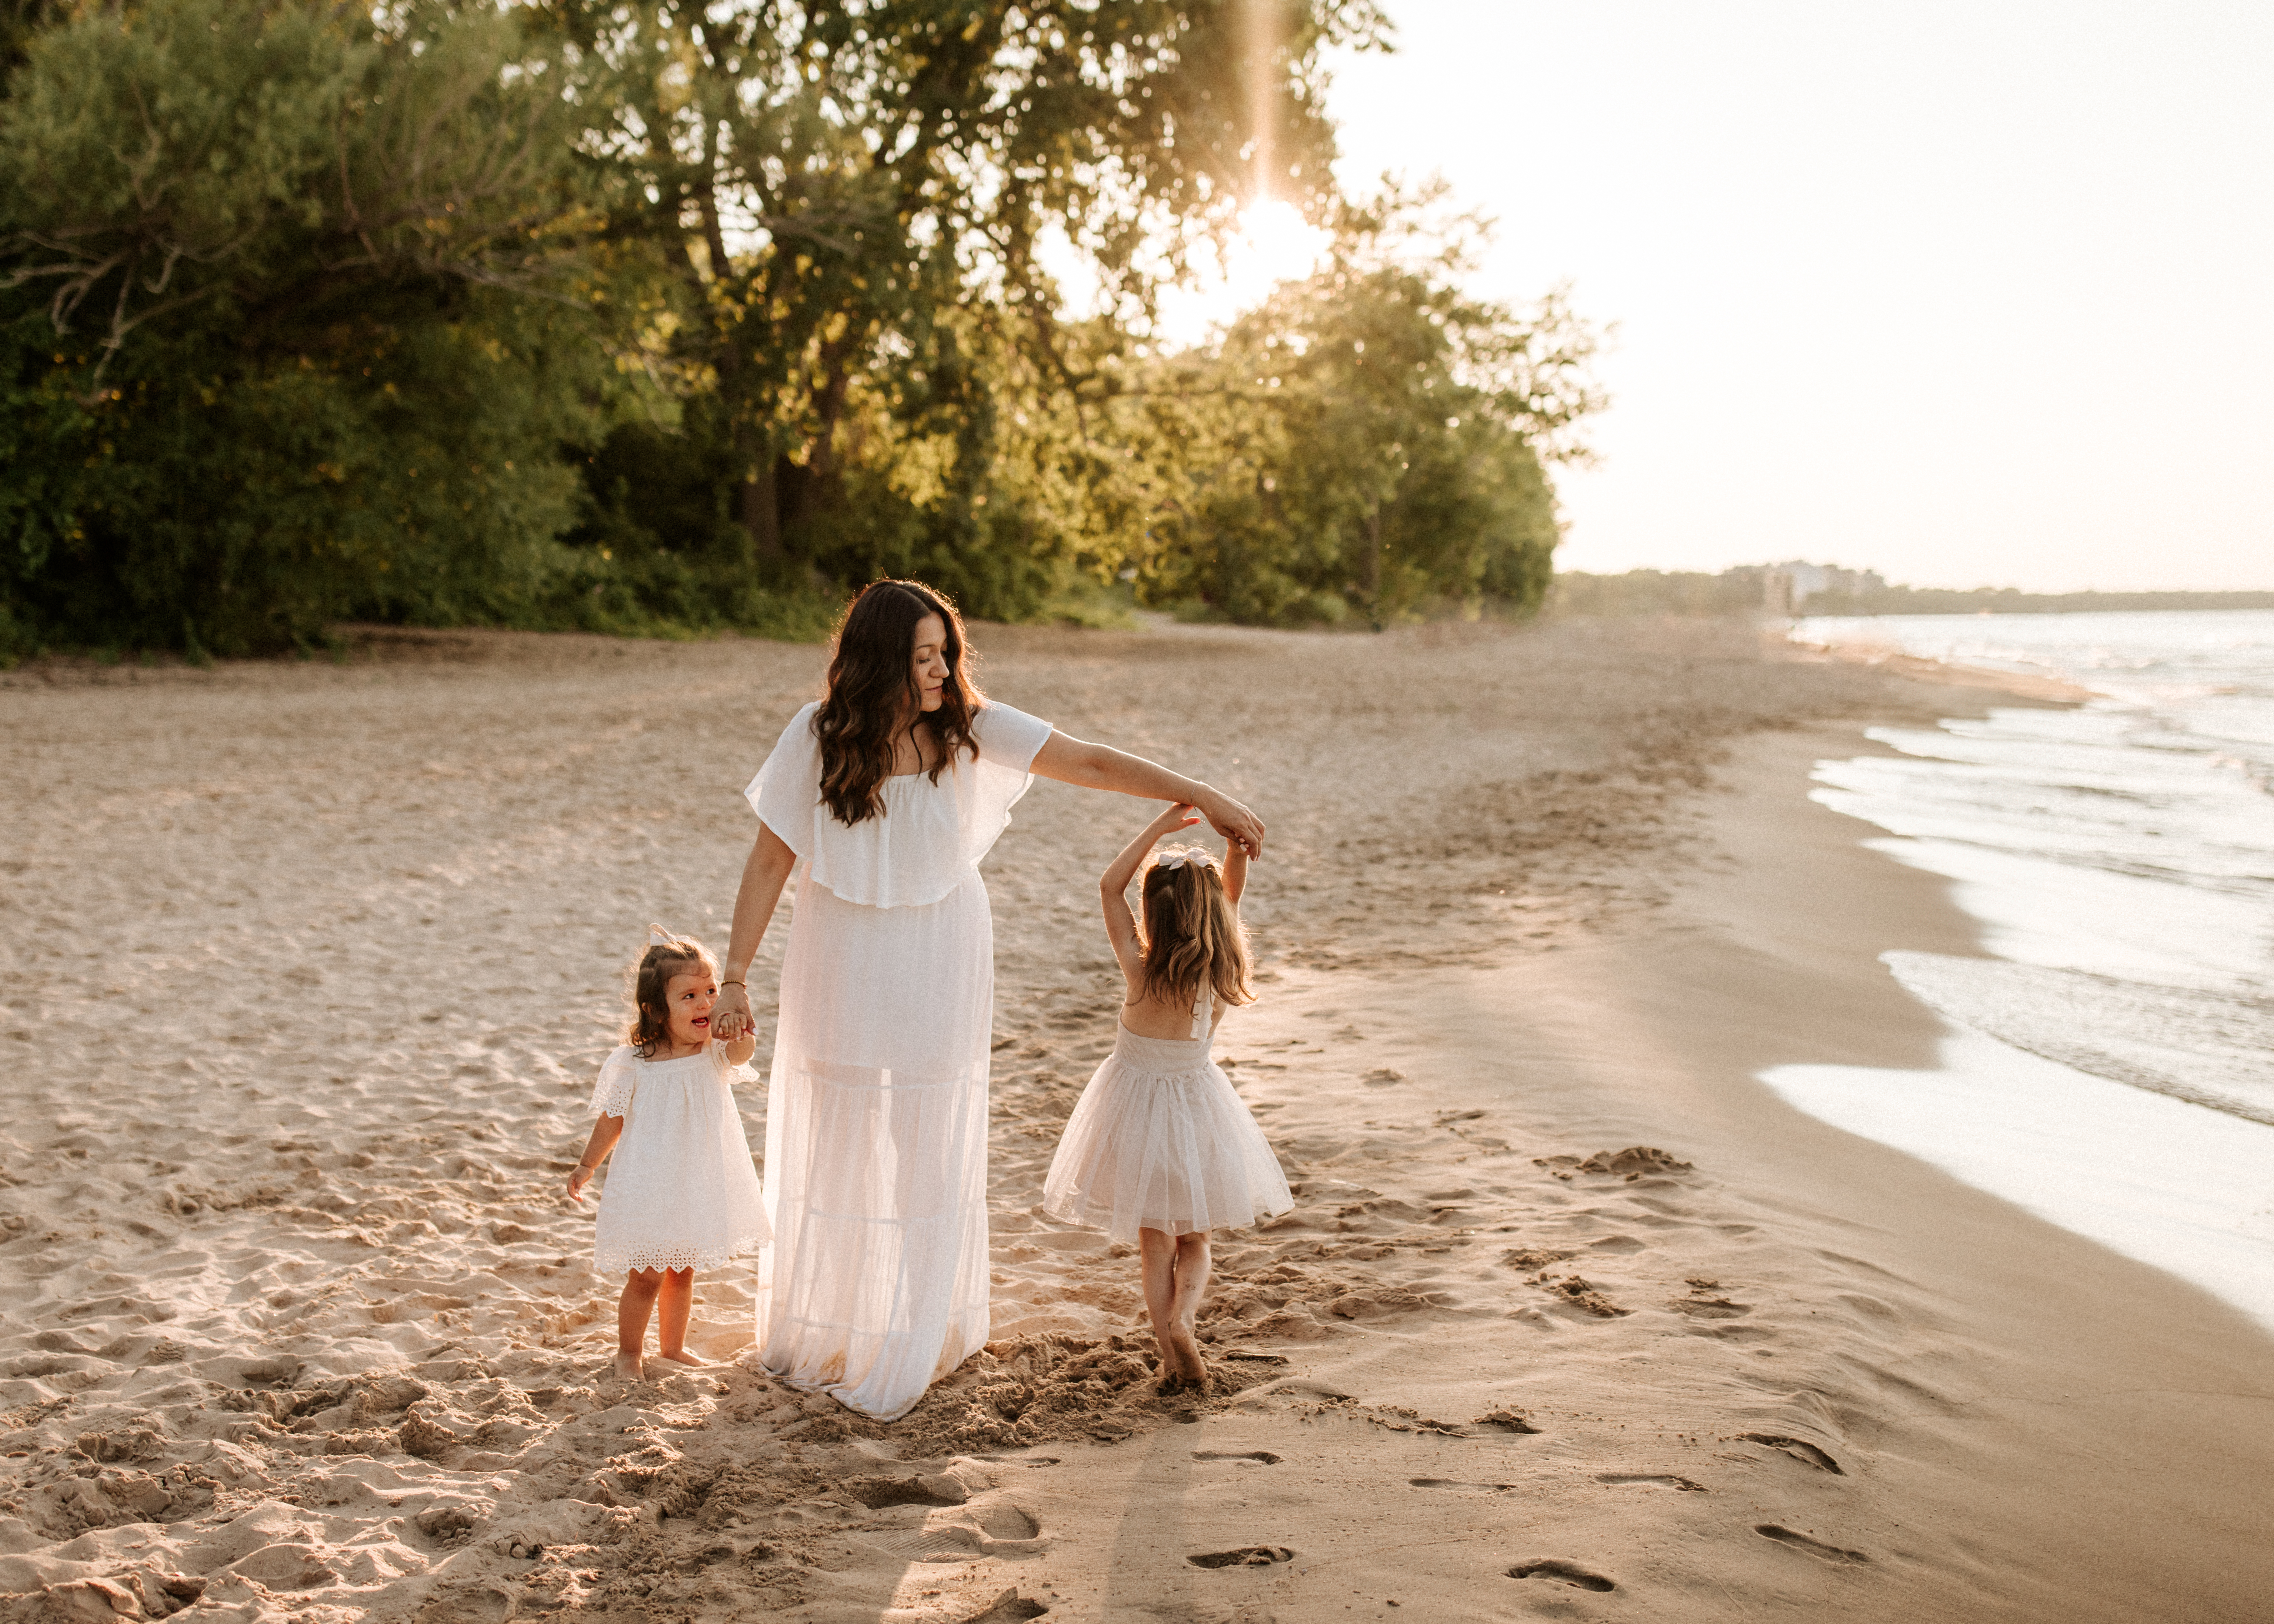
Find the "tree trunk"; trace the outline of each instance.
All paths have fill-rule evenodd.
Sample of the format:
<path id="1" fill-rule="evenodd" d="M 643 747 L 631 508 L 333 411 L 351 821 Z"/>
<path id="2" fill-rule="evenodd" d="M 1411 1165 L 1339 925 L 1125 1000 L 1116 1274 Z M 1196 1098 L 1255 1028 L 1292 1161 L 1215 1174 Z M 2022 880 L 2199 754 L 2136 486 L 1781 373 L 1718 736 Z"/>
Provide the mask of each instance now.
<path id="1" fill-rule="evenodd" d="M 1381 508 L 1378 504 L 1369 511 L 1366 523 L 1367 543 L 1365 560 L 1365 586 L 1372 629 L 1379 633 L 1385 626 L 1382 600 L 1382 552 Z"/>
<path id="2" fill-rule="evenodd" d="M 736 434 L 736 452 L 745 471 L 740 493 L 739 521 L 747 535 L 752 560 L 761 564 L 779 564 L 785 558 L 780 529 L 774 449 L 760 436 L 744 430 Z"/>

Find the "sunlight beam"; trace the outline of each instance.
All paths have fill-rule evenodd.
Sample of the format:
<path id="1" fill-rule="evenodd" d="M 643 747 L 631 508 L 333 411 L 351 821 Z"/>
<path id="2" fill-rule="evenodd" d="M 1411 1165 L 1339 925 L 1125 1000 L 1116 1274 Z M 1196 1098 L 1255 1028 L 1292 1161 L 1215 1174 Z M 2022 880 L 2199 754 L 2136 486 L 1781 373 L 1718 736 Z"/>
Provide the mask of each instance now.
<path id="1" fill-rule="evenodd" d="M 1244 0 L 1242 20 L 1245 74 L 1250 117 L 1251 207 L 1275 196 L 1276 167 L 1276 72 L 1279 48 L 1277 8 L 1281 0 Z"/>

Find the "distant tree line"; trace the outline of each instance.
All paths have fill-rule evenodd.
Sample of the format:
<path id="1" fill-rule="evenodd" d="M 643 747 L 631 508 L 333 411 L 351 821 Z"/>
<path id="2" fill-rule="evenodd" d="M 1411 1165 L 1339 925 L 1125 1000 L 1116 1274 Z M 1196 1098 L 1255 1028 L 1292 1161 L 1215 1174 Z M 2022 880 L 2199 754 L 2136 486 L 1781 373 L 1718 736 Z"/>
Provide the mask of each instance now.
<path id="1" fill-rule="evenodd" d="M 252 653 L 312 644 L 342 620 L 809 635 L 847 584 L 892 573 L 932 579 L 983 617 L 1077 613 L 1107 587 L 1187 613 L 1282 624 L 1537 606 L 1557 535 L 1549 472 L 1598 399 L 1586 380 L 1590 336 L 1557 297 L 1521 312 L 1457 292 L 1470 226 L 1434 230 L 1434 195 L 1336 196 L 1321 55 L 1384 41 L 1374 0 L 540 0 L 490 7 L 417 0 L 364 10 L 320 0 L 0 0 L 0 658 L 57 645 Z M 1331 229 L 1323 268 L 1197 350 L 1148 342 L 1160 297 L 1261 185 Z M 1243 64 L 1260 28 L 1272 44 L 1261 107 Z M 1053 271 L 1072 263 L 1100 290 L 1077 312 Z"/>
<path id="2" fill-rule="evenodd" d="M 1743 566 L 1716 574 L 1639 569 L 1614 575 L 1570 571 L 1556 574 L 1547 605 L 1555 613 L 1595 616 L 1651 615 L 1705 616 L 1757 614 L 1763 609 L 1767 566 Z"/>
<path id="3" fill-rule="evenodd" d="M 1926 589 L 1892 585 L 1871 591 L 1811 593 L 1796 606 L 1800 614 L 1835 616 L 2274 609 L 2274 591 L 2025 593 L 2013 588 Z M 1550 613 L 1577 615 L 1757 615 L 1763 613 L 1769 566 L 1743 566 L 1716 573 L 1638 570 L 1612 575 L 1568 571 L 1556 574 L 1547 600 Z"/>
<path id="4" fill-rule="evenodd" d="M 1871 593 L 1818 593 L 1807 598 L 1801 610 L 1808 615 L 1958 614 L 1988 613 L 2017 613 L 2274 609 L 2274 591 L 2159 592 L 2081 591 L 2058 594 L 2026 593 L 2013 588 L 1984 588 L 1962 590 L 1892 586 Z"/>

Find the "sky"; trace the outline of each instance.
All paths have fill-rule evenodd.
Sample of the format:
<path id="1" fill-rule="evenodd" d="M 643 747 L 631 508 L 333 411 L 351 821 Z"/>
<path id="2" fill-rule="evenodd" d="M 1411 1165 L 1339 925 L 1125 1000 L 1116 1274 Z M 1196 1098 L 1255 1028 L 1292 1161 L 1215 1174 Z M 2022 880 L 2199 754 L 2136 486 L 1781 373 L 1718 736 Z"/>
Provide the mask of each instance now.
<path id="1" fill-rule="evenodd" d="M 1443 177 L 1501 224 L 1477 289 L 1519 303 L 1566 281 L 1582 313 L 1617 329 L 1600 372 L 1615 401 L 1592 434 L 1601 464 L 1558 477 L 1568 529 L 1559 568 L 1704 570 L 1794 558 L 1875 569 L 1910 584 L 2037 590 L 2274 588 L 2274 4 L 2090 1 L 1564 0 L 1389 0 L 1398 49 L 1338 58 L 1329 105 L 1341 124 L 1343 183 L 1364 192 L 1382 171 Z"/>

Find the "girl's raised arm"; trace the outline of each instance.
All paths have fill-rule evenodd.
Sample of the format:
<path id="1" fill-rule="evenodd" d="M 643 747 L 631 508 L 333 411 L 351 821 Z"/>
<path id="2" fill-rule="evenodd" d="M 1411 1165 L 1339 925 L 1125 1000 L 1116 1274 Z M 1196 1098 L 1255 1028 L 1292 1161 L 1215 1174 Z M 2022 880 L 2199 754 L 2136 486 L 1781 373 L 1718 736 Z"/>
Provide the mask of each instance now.
<path id="1" fill-rule="evenodd" d="M 1143 968 L 1135 921 L 1126 900 L 1126 891 L 1141 862 L 1163 834 L 1198 822 L 1198 815 L 1191 802 L 1172 803 L 1124 847 L 1100 877 L 1101 901 L 1109 939 L 1131 989 L 1140 985 Z"/>
<path id="2" fill-rule="evenodd" d="M 1247 873 L 1248 853 L 1239 841 L 1228 841 L 1223 874 L 1224 884 L 1228 899 L 1236 909 L 1243 893 Z"/>

